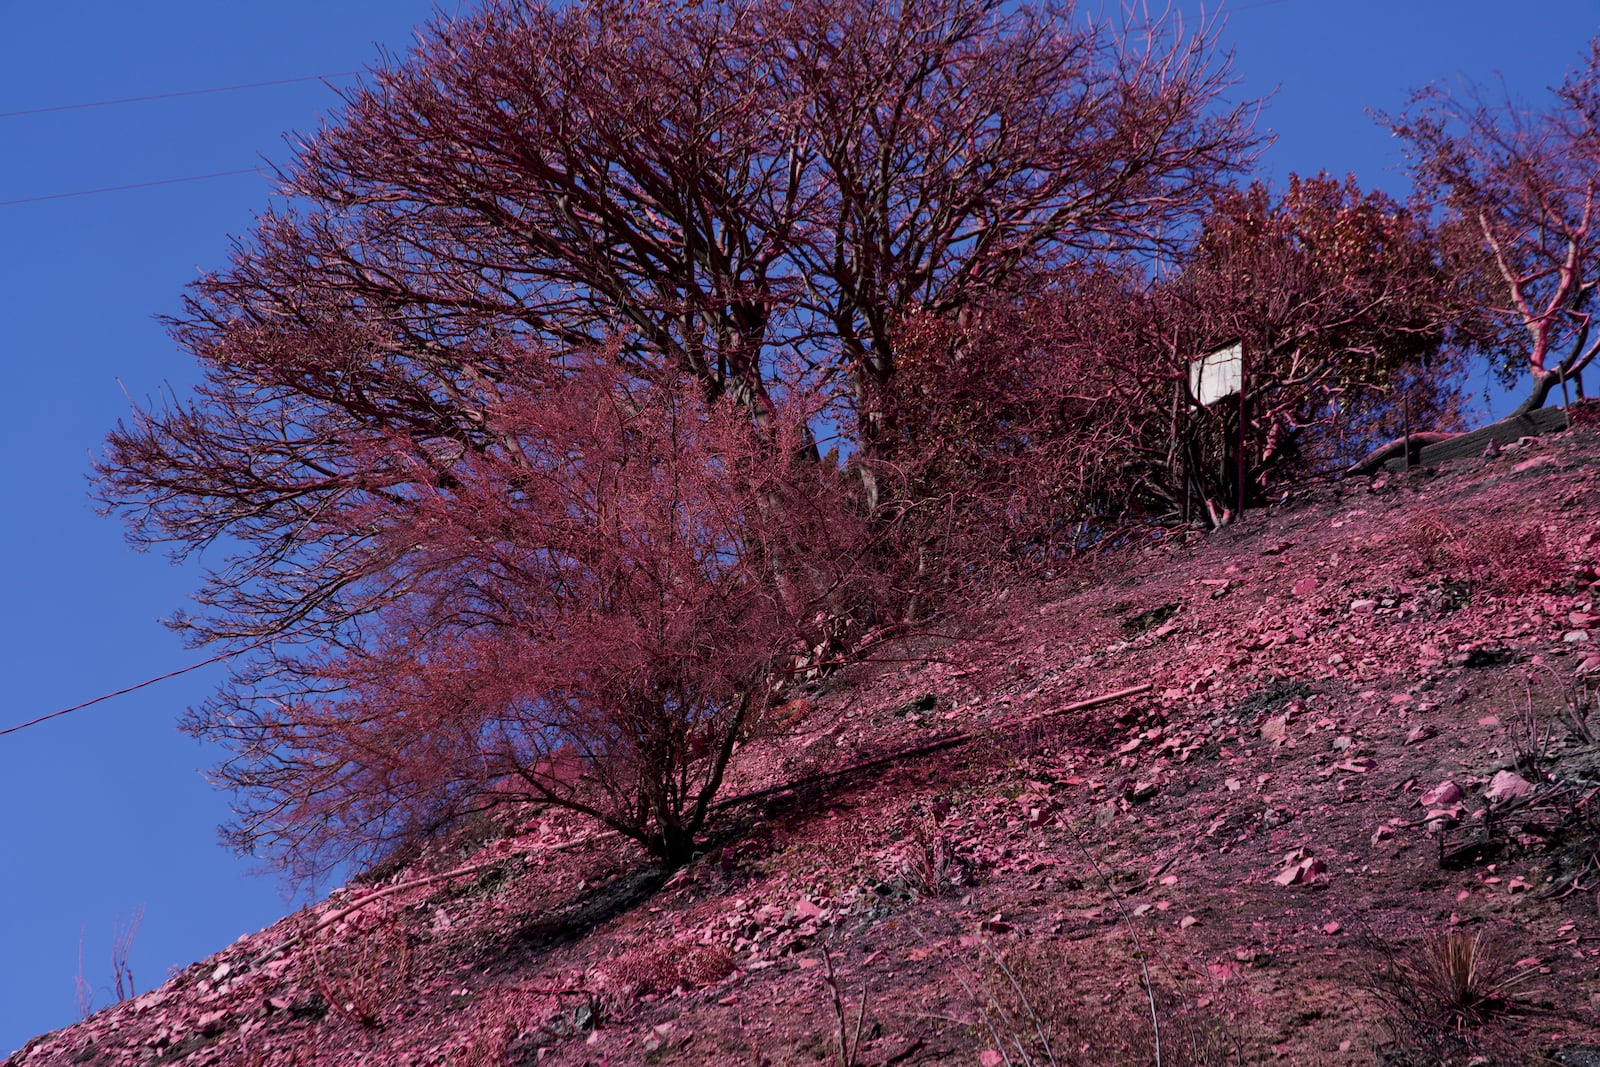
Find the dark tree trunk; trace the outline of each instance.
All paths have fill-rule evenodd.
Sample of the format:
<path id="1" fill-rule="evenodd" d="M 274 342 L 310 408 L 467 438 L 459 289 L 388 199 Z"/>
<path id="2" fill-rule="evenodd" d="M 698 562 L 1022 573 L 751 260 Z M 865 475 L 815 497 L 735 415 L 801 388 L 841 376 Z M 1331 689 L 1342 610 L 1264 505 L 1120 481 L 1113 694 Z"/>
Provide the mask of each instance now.
<path id="1" fill-rule="evenodd" d="M 1513 417 L 1527 414 L 1544 406 L 1552 390 L 1559 386 L 1564 378 L 1559 370 L 1549 370 L 1534 376 L 1534 384 L 1529 394 L 1509 416 Z"/>

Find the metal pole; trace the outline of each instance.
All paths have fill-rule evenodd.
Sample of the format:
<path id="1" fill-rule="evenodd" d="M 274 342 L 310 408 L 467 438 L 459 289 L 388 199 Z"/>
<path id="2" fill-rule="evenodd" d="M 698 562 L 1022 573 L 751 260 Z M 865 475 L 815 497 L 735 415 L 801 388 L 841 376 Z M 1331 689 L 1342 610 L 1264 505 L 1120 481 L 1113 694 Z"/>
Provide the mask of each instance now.
<path id="1" fill-rule="evenodd" d="M 1237 458 L 1237 515 L 1242 519 L 1246 506 L 1246 452 L 1247 383 L 1248 379 L 1246 357 L 1247 348 L 1242 339 L 1239 346 L 1241 363 L 1240 374 L 1238 447 Z"/>
<path id="2" fill-rule="evenodd" d="M 1412 467 L 1412 452 L 1409 413 L 1409 393 L 1403 393 L 1403 425 L 1405 452 L 1405 467 L 1408 472 Z"/>

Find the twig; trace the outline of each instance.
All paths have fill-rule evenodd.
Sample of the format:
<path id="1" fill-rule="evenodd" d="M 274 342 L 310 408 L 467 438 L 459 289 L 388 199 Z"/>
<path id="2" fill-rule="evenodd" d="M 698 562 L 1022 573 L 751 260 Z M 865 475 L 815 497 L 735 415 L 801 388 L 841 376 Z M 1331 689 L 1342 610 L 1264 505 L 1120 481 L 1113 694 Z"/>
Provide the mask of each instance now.
<path id="1" fill-rule="evenodd" d="M 1067 828 L 1076 846 L 1094 870 L 1110 895 L 1134 943 L 1147 996 L 1152 1023 L 1154 1045 L 1155 1067 L 1162 1066 L 1161 1035 L 1157 1006 L 1153 989 L 1153 985 L 1145 953 L 1135 925 L 1125 906 L 1122 898 L 1097 861 L 1086 847 L 1078 830 L 1069 820 L 1064 818 L 1059 821 Z"/>
<path id="2" fill-rule="evenodd" d="M 1057 1062 L 1051 1045 L 1031 1000 L 1026 994 L 999 954 L 994 951 L 987 940 L 980 940 L 981 946 L 995 964 L 1020 999 L 1029 1016 L 1049 1062 L 1053 1065 Z"/>
<path id="3" fill-rule="evenodd" d="M 868 994 L 867 982 L 863 983 L 853 1035 L 847 1031 L 847 1014 L 828 948 L 824 943 L 822 951 L 825 970 L 824 979 L 830 990 L 833 1010 L 836 1019 L 839 1067 L 855 1067 L 860 1045 Z"/>

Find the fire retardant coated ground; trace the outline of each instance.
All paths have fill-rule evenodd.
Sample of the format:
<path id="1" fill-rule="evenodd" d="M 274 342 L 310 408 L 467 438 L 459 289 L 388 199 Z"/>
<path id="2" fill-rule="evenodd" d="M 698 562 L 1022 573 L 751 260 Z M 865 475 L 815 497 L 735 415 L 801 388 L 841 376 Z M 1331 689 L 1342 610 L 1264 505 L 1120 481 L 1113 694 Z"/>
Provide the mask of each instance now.
<path id="1" fill-rule="evenodd" d="M 1600 712 L 1600 433 L 1591 426 L 1441 467 L 1307 488 L 1221 532 L 1152 539 L 992 599 L 975 625 L 937 627 L 875 647 L 870 658 L 798 693 L 745 749 L 727 793 L 718 836 L 699 860 L 663 881 L 634 849 L 562 813 L 522 809 L 481 821 L 194 965 L 162 986 L 32 1042 L 2 1066 L 97 1065 L 943 1064 L 1152 1064 L 1199 1064 L 1600 1064 Z M 1147 684 L 1149 690 L 1076 712 L 1070 704 Z M 899 760 L 878 759 L 949 737 L 967 739 Z"/>

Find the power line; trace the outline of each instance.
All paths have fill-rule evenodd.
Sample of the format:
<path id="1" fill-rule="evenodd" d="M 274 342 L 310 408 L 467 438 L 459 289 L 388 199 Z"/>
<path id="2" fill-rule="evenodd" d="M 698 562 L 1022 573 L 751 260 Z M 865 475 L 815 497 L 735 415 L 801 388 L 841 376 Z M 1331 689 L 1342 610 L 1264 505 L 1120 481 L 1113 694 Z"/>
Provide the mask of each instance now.
<path id="1" fill-rule="evenodd" d="M 260 167 L 187 176 L 51 194 L 0 201 L 0 207 L 12 206 L 146 188 L 249 174 L 261 174 Z"/>
<path id="2" fill-rule="evenodd" d="M 259 646 L 259 642 L 255 645 L 241 649 L 220 654 L 194 664 L 165 673 L 126 687 L 7 728 L 0 729 L 1 737 L 89 707 L 107 700 L 133 692 L 156 683 L 194 671 L 232 657 Z"/>
<path id="3" fill-rule="evenodd" d="M 0 118 L 7 118 L 86 109 L 235 91 L 358 76 L 362 71 L 347 71 L 237 84 L 225 86 L 201 88 L 129 97 L 108 99 L 11 111 L 0 113 Z"/>
<path id="4" fill-rule="evenodd" d="M 244 654 L 275 642 L 292 638 L 308 632 L 315 628 L 316 623 L 309 623 L 294 629 L 260 638 L 235 649 L 222 652 L 195 663 L 160 674 L 142 681 L 62 709 L 39 716 L 31 720 L 0 730 L 0 736 L 11 734 L 95 705 L 100 703 Z"/>

